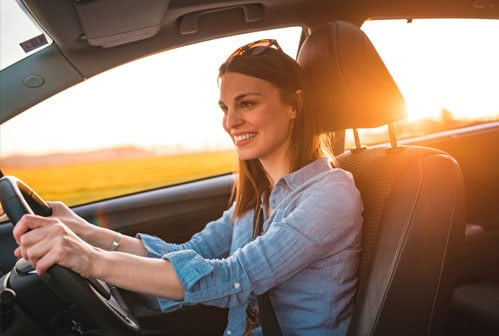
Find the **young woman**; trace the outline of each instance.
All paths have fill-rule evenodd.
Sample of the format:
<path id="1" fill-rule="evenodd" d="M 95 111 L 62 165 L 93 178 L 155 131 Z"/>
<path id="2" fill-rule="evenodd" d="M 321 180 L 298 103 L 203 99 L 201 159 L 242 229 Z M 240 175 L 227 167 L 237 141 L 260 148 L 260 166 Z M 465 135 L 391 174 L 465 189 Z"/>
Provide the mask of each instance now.
<path id="1" fill-rule="evenodd" d="M 161 310 L 168 311 L 187 304 L 201 303 L 230 308 L 226 335 L 261 334 L 261 327 L 247 322 L 247 314 L 257 310 L 256 296 L 267 291 L 284 335 L 345 335 L 348 327 L 356 285 L 362 220 L 362 202 L 350 173 L 331 166 L 332 158 L 321 136 L 317 134 L 312 112 L 305 109 L 306 95 L 303 90 L 300 67 L 293 59 L 285 54 L 274 40 L 260 40 L 237 49 L 220 68 L 219 76 L 220 90 L 219 104 L 224 114 L 223 127 L 234 142 L 239 160 L 232 205 L 218 220 L 208 223 L 204 230 L 183 244 L 171 244 L 152 236 L 141 234 L 131 237 L 89 224 L 61 203 L 52 203 L 53 217 L 25 215 L 14 228 L 14 237 L 20 246 L 15 253 L 29 260 L 40 275 L 56 263 L 72 269 L 85 277 L 98 278 L 122 288 L 157 296 Z"/>

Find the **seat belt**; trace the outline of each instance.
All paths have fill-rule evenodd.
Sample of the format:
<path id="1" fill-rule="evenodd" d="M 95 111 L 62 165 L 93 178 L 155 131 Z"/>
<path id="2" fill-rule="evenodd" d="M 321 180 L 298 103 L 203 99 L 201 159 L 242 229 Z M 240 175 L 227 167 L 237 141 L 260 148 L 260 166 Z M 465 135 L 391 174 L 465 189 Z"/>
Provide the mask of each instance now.
<path id="1" fill-rule="evenodd" d="M 257 299 L 259 310 L 261 325 L 264 336 L 281 336 L 282 334 L 272 303 L 269 297 L 268 292 L 257 296 Z"/>
<path id="2" fill-rule="evenodd" d="M 282 332 L 279 325 L 272 303 L 267 292 L 257 296 L 258 308 L 260 322 L 264 336 L 282 336 Z M 260 206 L 254 221 L 254 226 L 253 239 L 260 235 L 263 228 L 263 210 Z"/>
<path id="3" fill-rule="evenodd" d="M 279 325 L 272 303 L 268 294 L 268 292 L 257 296 L 257 300 L 259 309 L 259 316 L 262 329 L 264 336 L 282 336 L 282 332 Z M 255 239 L 261 232 L 263 224 L 263 210 L 261 206 L 254 220 L 254 226 L 253 239 Z M 335 168 L 335 163 L 333 159 L 330 163 L 331 163 L 332 168 Z"/>

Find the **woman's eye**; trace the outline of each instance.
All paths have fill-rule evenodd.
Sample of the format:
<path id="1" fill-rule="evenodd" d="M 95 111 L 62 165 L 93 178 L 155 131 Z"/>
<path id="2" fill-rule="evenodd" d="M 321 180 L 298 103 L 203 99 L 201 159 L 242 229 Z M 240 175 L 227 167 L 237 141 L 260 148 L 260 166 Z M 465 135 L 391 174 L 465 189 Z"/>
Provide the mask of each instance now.
<path id="1" fill-rule="evenodd" d="M 250 101 L 242 101 L 241 100 L 240 105 L 242 108 L 246 108 L 250 107 L 254 105 L 254 103 Z"/>

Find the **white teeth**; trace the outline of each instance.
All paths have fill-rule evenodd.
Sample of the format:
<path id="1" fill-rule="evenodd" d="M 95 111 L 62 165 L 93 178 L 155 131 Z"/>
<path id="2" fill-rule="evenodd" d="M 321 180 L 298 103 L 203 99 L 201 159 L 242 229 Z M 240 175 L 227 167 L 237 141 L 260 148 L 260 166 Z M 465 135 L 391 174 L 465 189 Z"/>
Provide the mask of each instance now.
<path id="1" fill-rule="evenodd" d="M 245 133 L 247 134 L 237 135 L 239 136 L 234 136 L 234 141 L 236 142 L 245 141 L 243 140 L 248 140 L 255 137 L 256 135 L 256 133 Z"/>

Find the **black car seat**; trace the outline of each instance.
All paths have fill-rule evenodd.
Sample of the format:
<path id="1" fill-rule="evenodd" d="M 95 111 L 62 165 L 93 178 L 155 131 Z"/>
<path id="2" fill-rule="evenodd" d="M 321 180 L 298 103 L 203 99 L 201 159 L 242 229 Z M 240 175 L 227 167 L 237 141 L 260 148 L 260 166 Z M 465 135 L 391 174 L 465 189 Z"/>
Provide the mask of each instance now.
<path id="1" fill-rule="evenodd" d="M 365 335 L 401 336 L 441 335 L 444 329 L 456 274 L 456 261 L 464 238 L 465 220 L 464 186 L 459 165 L 449 154 L 432 148 L 397 145 L 392 122 L 405 118 L 405 103 L 400 91 L 367 36 L 355 25 L 342 20 L 316 28 L 307 38 L 299 51 L 298 60 L 305 72 L 307 102 L 310 113 L 317 115 L 323 131 L 330 132 L 353 128 L 357 147 L 336 157 L 336 165 L 352 172 L 364 204 L 364 223 L 358 289 L 348 334 L 352 336 Z M 388 124 L 390 139 L 390 146 L 362 147 L 356 129 L 377 127 Z"/>

